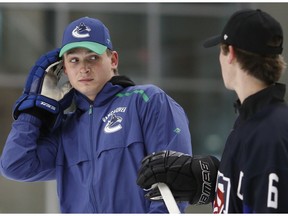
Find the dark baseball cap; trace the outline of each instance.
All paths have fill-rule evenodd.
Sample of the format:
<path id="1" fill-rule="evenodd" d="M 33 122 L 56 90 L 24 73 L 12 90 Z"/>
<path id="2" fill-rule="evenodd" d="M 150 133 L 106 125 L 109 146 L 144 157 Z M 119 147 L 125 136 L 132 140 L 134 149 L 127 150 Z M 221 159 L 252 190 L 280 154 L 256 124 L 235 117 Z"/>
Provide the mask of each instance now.
<path id="1" fill-rule="evenodd" d="M 217 45 L 221 43 L 232 45 L 240 49 L 254 53 L 261 54 L 281 54 L 283 49 L 282 47 L 283 43 L 283 34 L 282 28 L 279 22 L 272 17 L 267 13 L 262 11 L 259 9 L 254 10 L 252 9 L 247 9 L 238 11 L 231 16 L 224 28 L 221 34 L 210 38 L 205 41 L 203 45 L 206 48 L 211 47 Z M 278 46 L 269 45 L 269 42 L 274 40 L 278 38 L 282 41 Z"/>
<path id="2" fill-rule="evenodd" d="M 86 17 L 82 17 L 70 23 L 66 28 L 63 35 L 62 44 L 59 56 L 61 57 L 64 53 L 74 48 L 80 48 L 78 47 L 86 48 L 100 55 L 101 55 L 105 52 L 107 48 L 112 50 L 112 44 L 108 28 L 99 20 L 94 18 Z"/>

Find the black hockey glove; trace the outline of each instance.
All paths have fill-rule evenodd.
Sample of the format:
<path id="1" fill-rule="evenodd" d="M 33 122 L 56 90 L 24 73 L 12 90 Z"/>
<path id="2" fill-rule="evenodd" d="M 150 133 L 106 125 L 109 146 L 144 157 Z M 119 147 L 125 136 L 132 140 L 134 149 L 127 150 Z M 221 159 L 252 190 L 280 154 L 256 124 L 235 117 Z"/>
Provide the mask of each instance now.
<path id="1" fill-rule="evenodd" d="M 59 81 L 62 75 L 63 71 L 63 65 L 58 56 L 59 54 L 59 48 L 51 51 L 40 57 L 32 68 L 29 74 L 24 88 L 23 93 L 16 102 L 13 108 L 13 115 L 14 119 L 17 119 L 19 115 L 23 112 L 29 113 L 41 119 L 43 123 L 48 129 L 52 130 L 56 129 L 59 125 L 61 121 L 64 110 L 70 106 L 72 102 L 73 94 L 71 83 L 67 82 L 60 84 L 59 85 Z"/>
<path id="2" fill-rule="evenodd" d="M 142 160 L 142 165 L 138 173 L 137 184 L 144 189 L 149 190 L 145 197 L 152 200 L 162 199 L 158 187 L 151 187 L 156 183 L 162 182 L 168 185 L 176 201 L 189 201 L 190 204 L 208 204 L 214 200 L 216 182 L 219 163 L 218 159 L 212 156 L 192 156 L 178 152 L 172 151 L 163 151 L 151 154 Z"/>

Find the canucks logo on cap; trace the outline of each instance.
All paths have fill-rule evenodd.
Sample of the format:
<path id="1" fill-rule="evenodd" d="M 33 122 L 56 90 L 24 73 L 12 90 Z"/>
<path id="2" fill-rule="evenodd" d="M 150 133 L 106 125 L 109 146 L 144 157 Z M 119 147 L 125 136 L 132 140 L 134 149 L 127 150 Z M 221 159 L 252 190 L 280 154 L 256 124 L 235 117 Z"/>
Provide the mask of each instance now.
<path id="1" fill-rule="evenodd" d="M 90 37 L 89 31 L 90 33 L 91 29 L 90 27 L 85 25 L 84 23 L 80 23 L 80 25 L 75 27 L 75 28 L 72 32 L 73 37 L 78 38 L 83 38 Z"/>

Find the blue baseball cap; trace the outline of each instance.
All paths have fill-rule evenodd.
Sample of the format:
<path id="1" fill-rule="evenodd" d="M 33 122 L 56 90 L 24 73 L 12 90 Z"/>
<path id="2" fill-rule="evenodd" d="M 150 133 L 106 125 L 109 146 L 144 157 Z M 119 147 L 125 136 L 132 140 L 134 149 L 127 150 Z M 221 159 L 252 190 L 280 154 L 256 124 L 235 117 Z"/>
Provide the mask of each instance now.
<path id="1" fill-rule="evenodd" d="M 72 49 L 81 47 L 86 48 L 100 55 L 101 55 L 105 52 L 107 48 L 113 50 L 109 32 L 108 28 L 98 19 L 86 17 L 81 18 L 76 20 L 70 23 L 66 28 L 63 35 L 61 50 L 60 49 L 59 57 L 62 57 L 64 53 Z"/>

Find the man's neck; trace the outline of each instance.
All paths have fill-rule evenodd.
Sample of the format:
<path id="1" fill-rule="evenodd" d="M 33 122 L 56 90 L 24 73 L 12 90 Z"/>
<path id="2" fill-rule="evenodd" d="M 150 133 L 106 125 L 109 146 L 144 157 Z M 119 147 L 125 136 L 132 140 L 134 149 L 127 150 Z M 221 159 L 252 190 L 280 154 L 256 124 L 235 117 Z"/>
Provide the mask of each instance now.
<path id="1" fill-rule="evenodd" d="M 237 84 L 237 85 L 235 88 L 235 90 L 241 103 L 242 104 L 245 99 L 250 96 L 262 90 L 267 87 L 269 86 L 262 81 L 244 72 L 243 73 L 239 78 Z"/>

